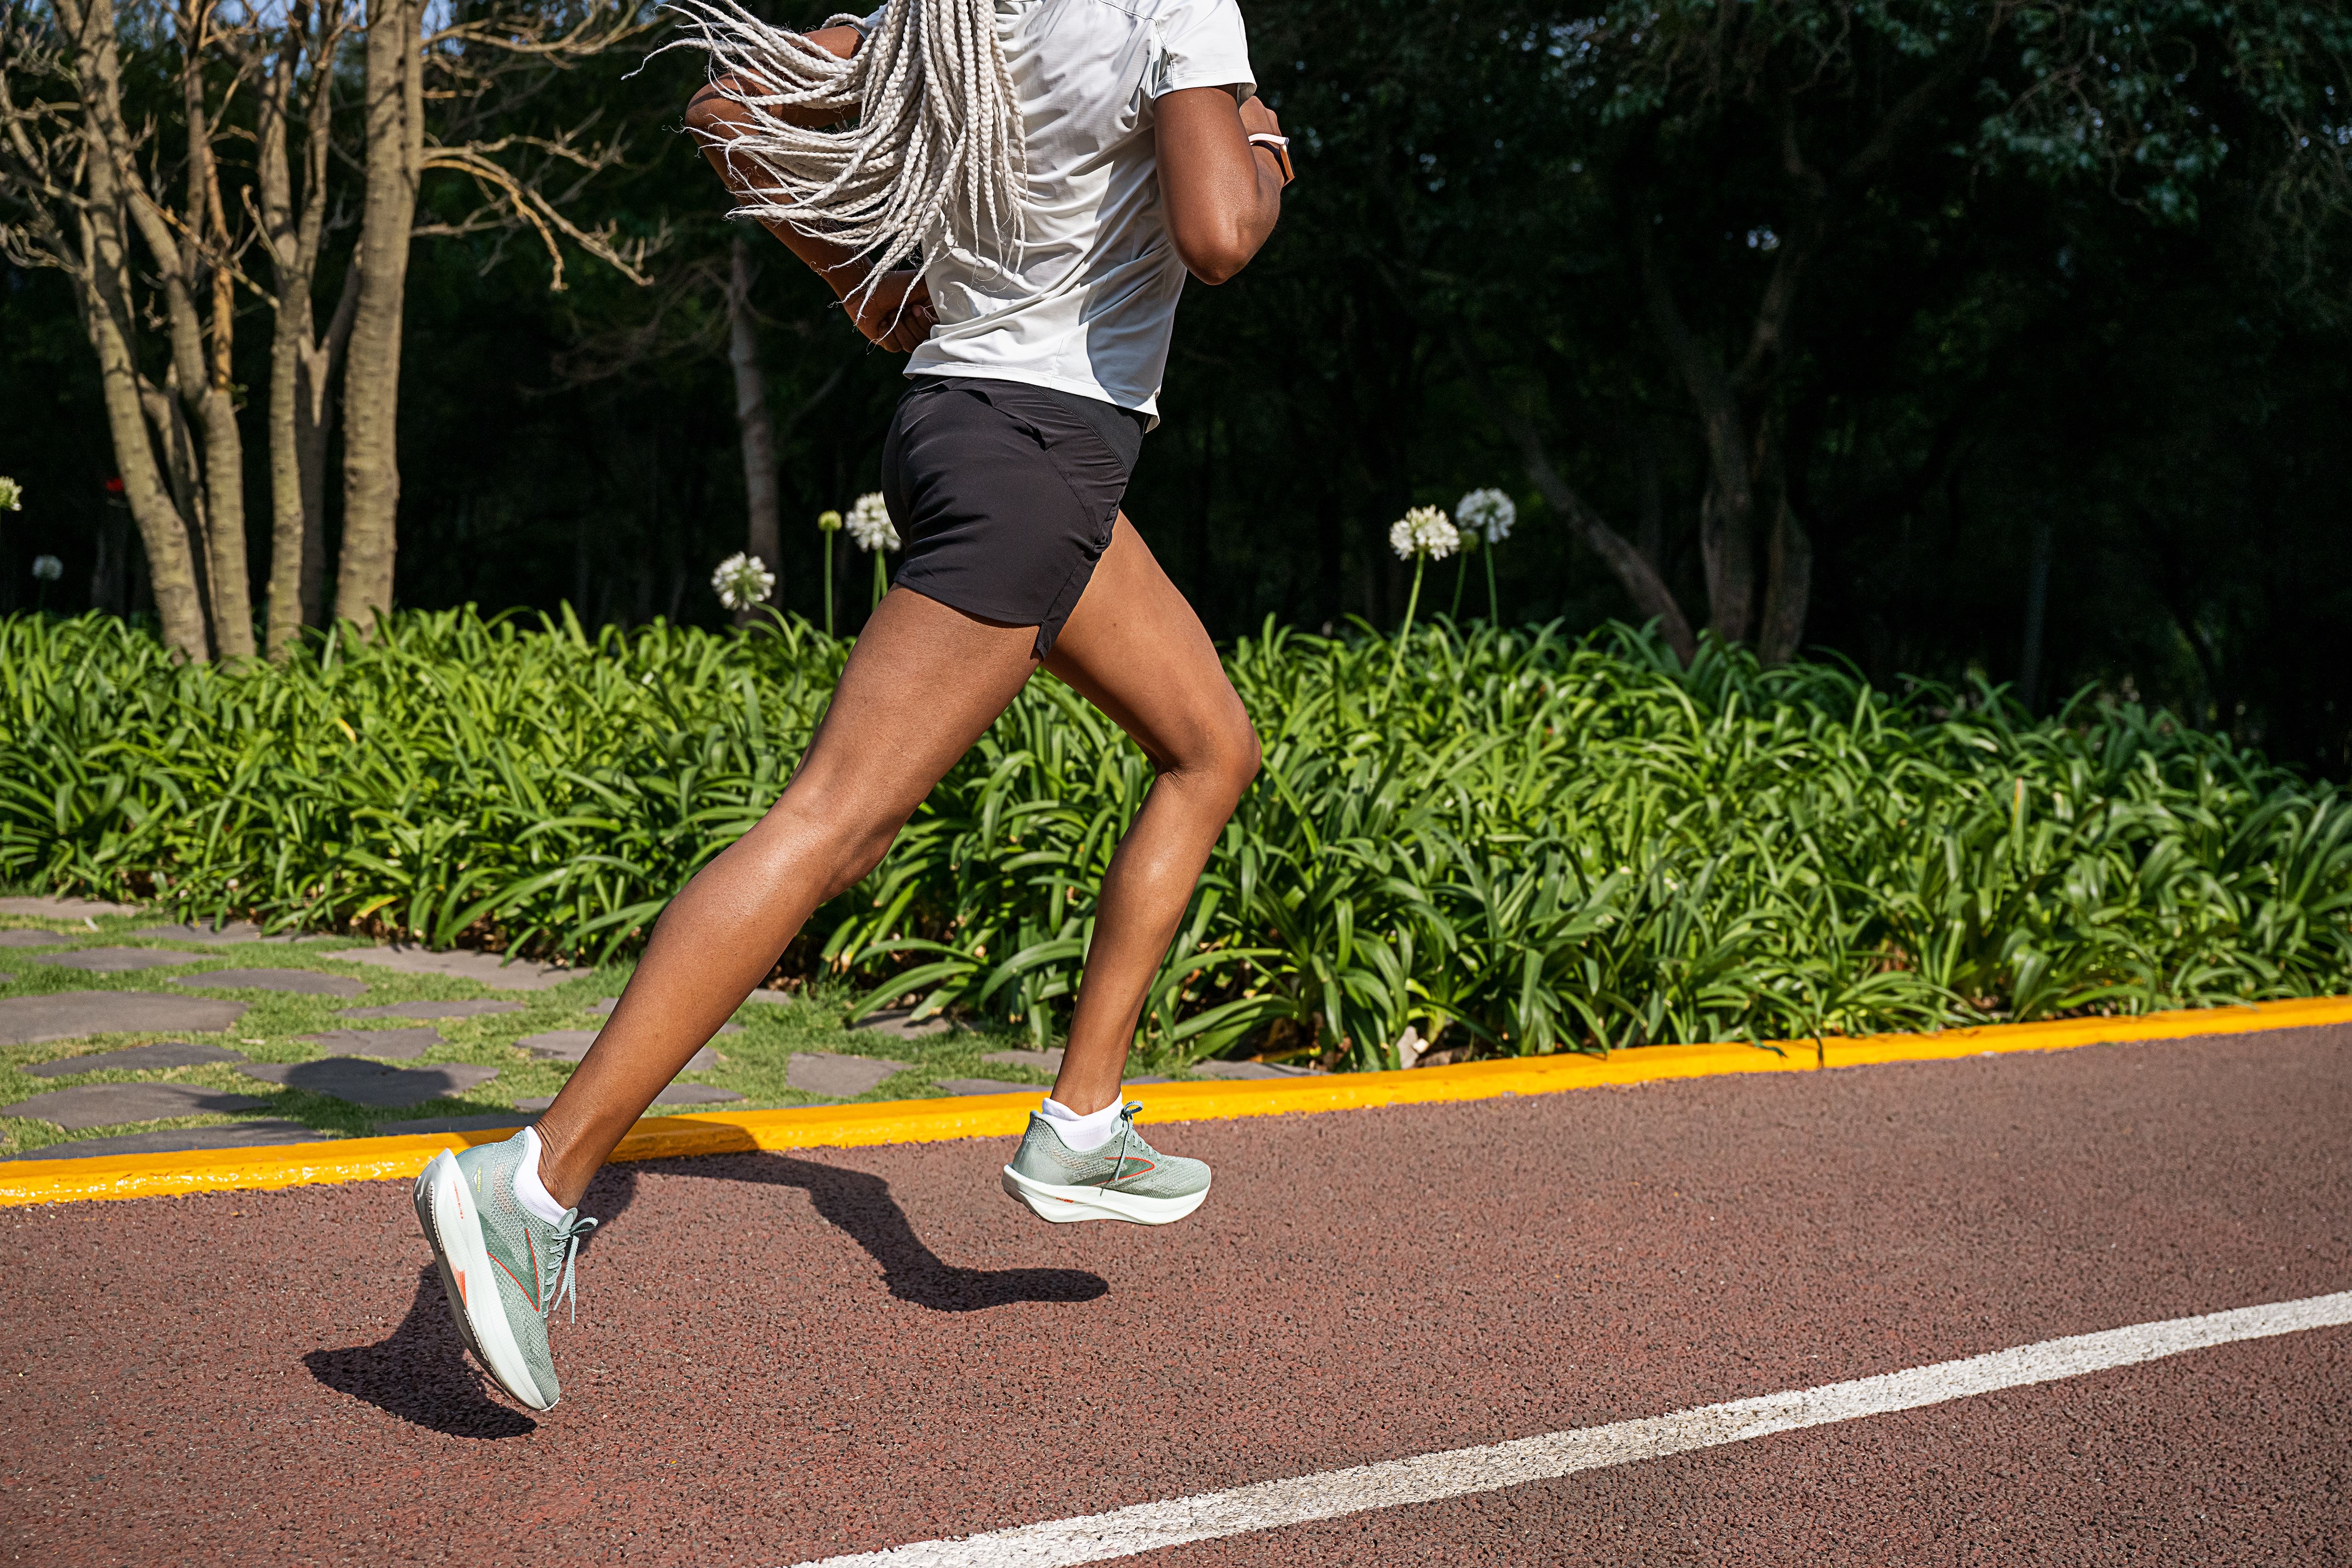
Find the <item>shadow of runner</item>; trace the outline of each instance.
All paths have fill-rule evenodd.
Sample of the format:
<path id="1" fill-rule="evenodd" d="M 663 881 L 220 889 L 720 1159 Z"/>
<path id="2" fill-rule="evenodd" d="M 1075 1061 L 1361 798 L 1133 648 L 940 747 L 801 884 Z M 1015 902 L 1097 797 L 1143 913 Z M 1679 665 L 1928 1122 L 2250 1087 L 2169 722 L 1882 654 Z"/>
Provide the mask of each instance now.
<path id="1" fill-rule="evenodd" d="M 301 1360 L 316 1379 L 336 1391 L 376 1406 L 405 1421 L 453 1436 L 500 1439 L 528 1435 L 538 1424 L 520 1411 L 493 1399 L 487 1377 L 470 1363 L 452 1320 L 436 1268 L 428 1262 L 420 1271 L 415 1297 L 404 1319 L 385 1340 L 372 1345 L 310 1352 Z"/>
<path id="2" fill-rule="evenodd" d="M 800 1188 L 807 1192 L 819 1215 L 848 1235 L 883 1268 L 885 1284 L 894 1297 L 938 1311 L 975 1311 L 1024 1302 L 1078 1304 L 1108 1294 L 1109 1283 L 1093 1272 L 1064 1268 L 977 1269 L 945 1263 L 919 1237 L 882 1177 L 774 1153 L 755 1152 L 739 1154 L 708 1155 L 607 1169 L 605 1175 L 629 1180 L 635 1169 L 655 1169 L 669 1173 Z"/>
<path id="3" fill-rule="evenodd" d="M 451 1436 L 493 1440 L 524 1436 L 535 1430 L 538 1423 L 498 1396 L 486 1374 L 470 1361 L 454 1322 L 436 1268 L 428 1261 L 420 1269 L 416 1289 L 405 1317 L 388 1337 L 376 1344 L 310 1352 L 301 1360 L 319 1382 L 413 1424 Z M 581 1209 L 608 1223 L 626 1208 L 635 1195 L 634 1177 L 609 1168 L 594 1178 Z M 583 1256 L 596 1236 L 593 1231 L 583 1242 Z"/>

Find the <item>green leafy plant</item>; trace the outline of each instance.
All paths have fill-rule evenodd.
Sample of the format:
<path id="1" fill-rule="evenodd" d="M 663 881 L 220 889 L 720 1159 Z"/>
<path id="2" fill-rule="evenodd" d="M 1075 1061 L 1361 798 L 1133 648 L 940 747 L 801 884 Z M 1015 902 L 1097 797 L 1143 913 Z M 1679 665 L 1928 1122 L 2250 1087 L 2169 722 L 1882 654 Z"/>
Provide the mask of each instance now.
<path id="1" fill-rule="evenodd" d="M 1884 691 L 1827 664 L 1776 668 L 1705 640 L 1687 668 L 1642 634 L 1417 627 L 1409 661 L 1376 634 L 1320 638 L 1271 625 L 1230 650 L 1227 667 L 1263 736 L 1265 767 L 1222 838 L 1143 1010 L 1145 1058 L 1171 1063 L 1242 1048 L 1364 1068 L 1399 1066 L 1403 1033 L 1485 1054 L 1621 1049 L 1672 1040 L 1786 1039 L 2098 1010 L 2123 1012 L 2337 991 L 2352 973 L 2352 801 L 2158 712 L 2084 699 L 2035 724 L 1990 689 Z M 754 822 L 782 789 L 841 670 L 847 645 L 789 617 L 724 634 L 660 626 L 589 635 L 577 622 L 454 612 L 395 616 L 373 641 L 319 639 L 281 667 L 184 667 L 147 635 L 107 618 L 0 620 L 0 878 L 171 902 L 190 916 L 245 913 L 279 929 L 372 926 L 427 942 L 601 956 L 633 946 L 684 879 Z M 1143 754 L 1070 689 L 1041 677 L 932 794 L 873 876 L 811 921 L 804 963 L 854 986 L 853 1015 L 897 1003 L 982 1015 L 1051 1038 L 1080 978 L 1101 871 L 1153 781 Z"/>

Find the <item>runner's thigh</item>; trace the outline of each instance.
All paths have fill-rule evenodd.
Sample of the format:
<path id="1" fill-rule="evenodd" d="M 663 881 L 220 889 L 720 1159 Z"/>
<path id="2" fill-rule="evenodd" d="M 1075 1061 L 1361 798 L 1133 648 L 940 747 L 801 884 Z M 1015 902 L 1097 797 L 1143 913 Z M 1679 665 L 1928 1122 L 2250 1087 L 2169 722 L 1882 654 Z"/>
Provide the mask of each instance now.
<path id="1" fill-rule="evenodd" d="M 1036 667 L 1031 653 L 1034 628 L 989 623 L 903 588 L 891 590 L 858 637 L 840 681 L 788 791 L 794 805 L 844 808 L 862 819 L 903 822 L 1010 702 Z"/>
<path id="2" fill-rule="evenodd" d="M 1045 660 L 1045 667 L 1119 724 L 1160 768 L 1231 770 L 1244 780 L 1257 766 L 1257 742 L 1242 702 L 1228 680 L 1210 638 L 1190 604 L 1168 578 L 1129 519 L 1123 513 L 1084 594 Z"/>

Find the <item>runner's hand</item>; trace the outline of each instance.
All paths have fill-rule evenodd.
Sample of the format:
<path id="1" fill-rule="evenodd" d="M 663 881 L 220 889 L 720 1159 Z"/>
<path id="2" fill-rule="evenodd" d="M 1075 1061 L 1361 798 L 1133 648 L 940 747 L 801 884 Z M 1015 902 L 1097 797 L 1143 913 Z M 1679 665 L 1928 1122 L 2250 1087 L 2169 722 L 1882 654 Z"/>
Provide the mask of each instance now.
<path id="1" fill-rule="evenodd" d="M 1282 134 L 1278 118 L 1262 98 L 1254 95 L 1239 106 L 1239 114 L 1244 135 L 1265 133 Z"/>
<path id="2" fill-rule="evenodd" d="M 925 341 L 938 321 L 926 284 L 917 282 L 913 269 L 898 269 L 884 275 L 870 291 L 856 294 L 846 302 L 857 329 L 874 343 L 892 353 L 908 353 Z"/>

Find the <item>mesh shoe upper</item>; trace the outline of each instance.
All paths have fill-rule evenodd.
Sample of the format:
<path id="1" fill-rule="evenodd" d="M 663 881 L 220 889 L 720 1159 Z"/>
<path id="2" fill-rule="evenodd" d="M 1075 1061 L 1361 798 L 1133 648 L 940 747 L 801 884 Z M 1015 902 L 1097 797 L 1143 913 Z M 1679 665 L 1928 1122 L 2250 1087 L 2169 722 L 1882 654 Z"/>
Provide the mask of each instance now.
<path id="1" fill-rule="evenodd" d="M 1030 1180 L 1053 1185 L 1091 1186 L 1152 1198 L 1181 1198 L 1203 1191 L 1211 1183 L 1211 1171 L 1204 1162 L 1160 1153 L 1133 1126 L 1133 1117 L 1141 1107 L 1132 1102 L 1121 1110 L 1122 1129 L 1100 1147 L 1086 1152 L 1072 1151 L 1063 1142 L 1052 1121 L 1041 1112 L 1033 1112 L 1022 1144 L 1012 1163 L 1013 1170 Z"/>
<path id="2" fill-rule="evenodd" d="M 515 1339 L 534 1378 L 551 1403 L 559 1392 L 544 1321 L 568 1281 L 578 1240 L 598 1223 L 569 1210 L 562 1224 L 551 1226 L 527 1213 L 514 1195 L 514 1175 L 527 1146 L 520 1137 L 460 1151 L 455 1157 L 475 1202 L 497 1289 Z"/>

